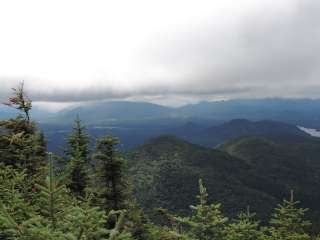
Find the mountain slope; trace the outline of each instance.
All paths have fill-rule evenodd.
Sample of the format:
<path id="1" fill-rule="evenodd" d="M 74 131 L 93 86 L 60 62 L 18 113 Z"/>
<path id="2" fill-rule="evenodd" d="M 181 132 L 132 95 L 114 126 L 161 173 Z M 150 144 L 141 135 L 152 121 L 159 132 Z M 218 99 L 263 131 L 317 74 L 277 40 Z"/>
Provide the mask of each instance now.
<path id="1" fill-rule="evenodd" d="M 295 195 L 307 206 L 319 210 L 318 204 L 320 197 L 318 190 L 320 186 L 319 175 L 320 142 L 316 140 L 306 141 L 302 143 L 289 144 L 277 143 L 261 138 L 245 137 L 230 141 L 220 146 L 219 150 L 223 151 L 237 158 L 244 160 L 250 167 L 250 172 L 257 176 L 256 181 L 248 181 L 244 183 L 251 188 L 259 189 L 278 198 L 283 198 L 290 189 L 295 189 Z"/>
<path id="2" fill-rule="evenodd" d="M 206 184 L 208 190 L 210 194 L 211 201 L 224 202 L 224 209 L 227 214 L 231 215 L 239 211 L 244 209 L 249 205 L 258 210 L 260 204 L 264 204 L 265 208 L 258 213 L 265 218 L 277 202 L 276 198 L 256 189 L 249 188 L 241 182 L 244 175 L 245 177 L 249 170 L 249 165 L 244 161 L 231 156 L 221 151 L 206 148 L 192 144 L 172 136 L 163 136 L 154 139 L 128 153 L 130 175 L 135 187 L 136 196 L 143 207 L 149 210 L 155 207 L 164 207 L 174 211 L 187 212 L 190 204 L 195 203 L 198 189 L 198 179 L 202 178 Z"/>
<path id="3" fill-rule="evenodd" d="M 319 174 L 319 165 L 315 161 L 316 155 L 320 158 L 320 153 L 315 152 L 316 146 L 320 147 L 319 142 L 313 142 L 314 146 L 310 147 L 309 143 L 282 144 L 259 138 L 242 138 L 228 142 L 217 149 L 210 149 L 189 143 L 173 136 L 162 136 L 136 148 L 128 153 L 130 175 L 135 187 L 137 199 L 145 209 L 150 210 L 156 206 L 164 207 L 174 211 L 186 212 L 190 204 L 194 203 L 197 192 L 197 183 L 199 178 L 203 179 L 206 185 L 212 201 L 224 203 L 223 209 L 228 215 L 232 215 L 248 206 L 257 211 L 262 218 L 267 218 L 276 204 L 289 194 L 290 190 L 293 189 L 297 198 L 303 202 L 304 206 L 309 206 L 316 212 L 320 210 L 318 204 L 320 197 L 318 191 L 320 187 Z M 314 160 L 306 161 L 303 157 L 303 153 L 314 154 Z"/>
<path id="4" fill-rule="evenodd" d="M 281 142 L 302 142 L 311 137 L 309 135 L 297 127 L 293 125 L 285 123 L 267 120 L 253 122 L 248 120 L 242 119 L 236 119 L 225 123 L 221 125 L 211 127 L 192 134 L 185 137 L 185 139 L 198 144 L 206 146 L 211 147 L 215 146 L 229 140 L 243 136 L 251 136 L 262 137 Z"/>

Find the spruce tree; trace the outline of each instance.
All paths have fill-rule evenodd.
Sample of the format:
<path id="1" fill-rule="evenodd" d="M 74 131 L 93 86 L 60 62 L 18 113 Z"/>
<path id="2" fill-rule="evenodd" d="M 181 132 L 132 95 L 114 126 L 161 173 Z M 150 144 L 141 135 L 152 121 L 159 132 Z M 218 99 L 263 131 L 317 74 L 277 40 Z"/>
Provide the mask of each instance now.
<path id="1" fill-rule="evenodd" d="M 251 213 L 249 208 L 248 206 L 247 211 L 243 212 L 241 212 L 233 222 L 228 225 L 227 226 L 224 231 L 225 238 L 223 239 L 228 240 L 261 240 L 265 238 L 265 237 L 262 231 L 260 231 L 259 226 L 260 222 L 256 220 L 255 219 L 256 214 L 255 213 Z"/>
<path id="2" fill-rule="evenodd" d="M 43 202 L 46 203 L 44 208 L 40 209 L 50 220 L 50 221 L 52 228 L 56 228 L 57 215 L 58 215 L 61 210 L 59 206 L 63 205 L 63 202 L 62 193 L 65 189 L 65 185 L 63 183 L 63 179 L 55 176 L 54 170 L 52 153 L 49 153 L 49 158 L 48 175 L 47 177 L 44 185 L 36 184 L 37 188 L 41 190 Z"/>
<path id="3" fill-rule="evenodd" d="M 75 195 L 83 197 L 85 194 L 85 190 L 88 185 L 88 179 L 89 181 L 88 172 L 90 167 L 89 160 L 89 148 L 90 140 L 89 136 L 85 133 L 85 126 L 82 125 L 78 115 L 74 122 L 73 130 L 70 136 L 68 137 L 67 142 L 68 147 L 66 151 L 67 158 L 68 158 L 67 162 L 66 169 L 69 179 L 68 187 Z"/>
<path id="4" fill-rule="evenodd" d="M 119 145 L 119 140 L 111 136 L 106 136 L 98 139 L 97 141 L 96 152 L 93 157 L 96 164 L 96 184 L 98 184 L 98 188 L 99 196 L 101 200 L 102 207 L 107 211 L 111 209 L 116 210 L 122 209 L 127 206 L 128 186 L 124 173 L 124 161 L 116 149 L 116 145 Z"/>
<path id="5" fill-rule="evenodd" d="M 89 148 L 90 142 L 90 138 L 88 134 L 86 132 L 86 127 L 82 124 L 79 116 L 77 114 L 77 116 L 74 122 L 73 130 L 69 137 L 67 139 L 67 146 L 66 155 L 70 158 L 74 158 L 79 157 L 83 158 L 85 162 L 89 162 L 89 155 L 90 151 Z"/>
<path id="6" fill-rule="evenodd" d="M 293 191 L 291 191 L 291 195 L 289 200 L 284 199 L 282 203 L 278 205 L 270 221 L 271 226 L 269 230 L 271 237 L 270 239 L 275 240 L 309 240 L 310 238 L 305 229 L 311 225 L 311 223 L 303 218 L 308 209 L 300 208 L 298 206 L 300 202 L 294 200 Z"/>
<path id="7" fill-rule="evenodd" d="M 176 222 L 183 225 L 187 225 L 188 229 L 189 229 L 188 234 L 191 239 L 204 240 L 221 240 L 226 236 L 224 231 L 226 222 L 228 221 L 228 218 L 224 217 L 221 212 L 220 208 L 222 204 L 208 204 L 208 194 L 206 189 L 201 179 L 199 181 L 199 194 L 197 197 L 199 200 L 199 204 L 195 206 L 190 206 L 193 211 L 193 215 L 190 217 L 175 217 L 174 220 Z"/>

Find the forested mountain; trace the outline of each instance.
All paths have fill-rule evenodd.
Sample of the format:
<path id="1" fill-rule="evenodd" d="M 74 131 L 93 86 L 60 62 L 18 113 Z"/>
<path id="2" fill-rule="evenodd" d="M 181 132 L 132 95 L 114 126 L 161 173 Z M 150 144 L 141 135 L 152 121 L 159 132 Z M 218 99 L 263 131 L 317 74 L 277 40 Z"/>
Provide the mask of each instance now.
<path id="1" fill-rule="evenodd" d="M 319 157 L 320 142 L 315 140 L 309 141 L 307 140 L 303 143 L 281 143 L 261 138 L 246 137 L 230 141 L 222 145 L 217 149 L 210 149 L 192 144 L 172 136 L 163 136 L 152 140 L 128 153 L 128 157 L 130 168 L 130 174 L 136 188 L 137 198 L 147 210 L 157 206 L 161 206 L 176 211 L 188 211 L 188 204 L 198 189 L 194 179 L 201 178 L 206 182 L 208 192 L 211 193 L 210 200 L 224 203 L 223 211 L 232 216 L 241 209 L 250 206 L 264 219 L 268 217 L 277 202 L 284 198 L 293 190 L 298 198 L 303 200 L 304 205 L 313 209 L 313 213 L 320 211 L 318 203 L 320 199 L 319 187 L 320 166 Z"/>
<path id="2" fill-rule="evenodd" d="M 320 155 L 319 151 L 320 145 L 319 140 L 315 139 L 299 143 L 293 144 L 276 143 L 265 139 L 248 137 L 246 138 L 241 138 L 230 141 L 220 146 L 219 149 L 228 153 L 233 156 L 241 159 L 250 165 L 251 169 L 255 172 L 257 179 L 249 183 L 252 187 L 262 189 L 266 192 L 280 198 L 284 197 L 283 193 L 290 188 L 295 190 L 296 194 L 309 206 L 320 211 L 318 203 L 320 195 L 318 189 L 319 189 L 320 163 L 319 159 Z"/>
<path id="3" fill-rule="evenodd" d="M 259 121 L 251 121 L 244 119 L 235 119 L 219 125 L 199 130 L 194 130 L 190 132 L 185 129 L 184 133 L 180 135 L 187 140 L 191 142 L 199 144 L 204 146 L 213 147 L 226 141 L 243 136 L 251 136 L 262 137 L 281 142 L 302 142 L 306 140 L 310 135 L 304 132 L 297 127 L 293 125 L 285 123 L 267 120 Z"/>
<path id="4" fill-rule="evenodd" d="M 256 189 L 247 187 L 243 182 L 246 179 L 253 179 L 253 175 L 247 173 L 250 169 L 249 165 L 244 161 L 219 150 L 210 149 L 189 143 L 173 136 L 162 136 L 146 143 L 129 152 L 127 157 L 130 165 L 130 174 L 135 187 L 136 187 L 137 198 L 145 208 L 150 210 L 156 206 L 160 206 L 175 211 L 180 211 L 184 212 L 189 210 L 190 201 L 195 201 L 194 196 L 197 191 L 197 179 L 201 178 L 205 181 L 209 193 L 212 193 L 209 200 L 217 202 L 224 202 L 224 210 L 232 215 L 242 209 L 249 205 L 254 209 L 258 209 L 260 204 L 264 203 L 264 209 L 260 212 L 265 218 L 274 205 L 278 201 L 274 197 Z"/>

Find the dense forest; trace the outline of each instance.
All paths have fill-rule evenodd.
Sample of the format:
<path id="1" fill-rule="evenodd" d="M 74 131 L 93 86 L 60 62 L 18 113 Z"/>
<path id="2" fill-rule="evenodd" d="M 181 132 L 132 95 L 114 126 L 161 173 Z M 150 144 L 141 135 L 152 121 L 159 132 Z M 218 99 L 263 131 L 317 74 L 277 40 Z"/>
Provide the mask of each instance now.
<path id="1" fill-rule="evenodd" d="M 166 137 L 157 140 L 153 145 L 152 154 L 143 145 L 141 151 L 122 153 L 116 149 L 120 140 L 111 136 L 99 137 L 92 148 L 91 139 L 78 116 L 75 120 L 73 130 L 66 140 L 67 146 L 62 157 L 47 152 L 45 137 L 32 118 L 30 113 L 32 103 L 25 93 L 22 83 L 13 92 L 6 105 L 20 111 L 18 117 L 0 121 L 0 239 L 43 240 L 47 239 L 90 240 L 104 239 L 115 240 L 274 240 L 299 240 L 318 239 L 317 233 L 306 216 L 308 209 L 301 207 L 293 191 L 283 192 L 281 196 L 289 196 L 275 207 L 270 215 L 260 220 L 249 204 L 232 217 L 224 212 L 225 202 L 217 203 L 212 201 L 206 187 L 206 181 L 234 181 L 234 187 L 239 180 L 235 177 L 230 180 L 227 175 L 241 175 L 248 170 L 248 163 L 238 162 L 235 154 L 239 158 L 247 152 L 239 152 L 235 145 L 226 144 L 219 147 L 230 154 L 215 150 L 209 150 Z M 187 188 L 192 185 L 197 187 L 198 195 L 194 196 L 195 202 L 190 207 L 190 211 L 177 211 L 182 198 L 191 193 Z M 169 151 L 167 146 L 162 149 L 157 147 L 169 142 L 170 147 L 178 145 L 183 150 L 188 163 L 187 167 L 181 167 L 181 157 Z M 197 166 L 196 157 L 206 160 L 217 159 L 213 162 L 202 161 L 203 168 L 208 170 L 205 175 L 198 174 L 201 166 Z M 263 141 L 264 147 L 256 150 L 269 152 L 270 141 Z M 233 190 L 242 191 L 242 195 L 249 195 L 250 191 L 243 186 Z M 208 176 L 216 170 L 225 170 L 225 175 Z M 237 146 L 241 144 L 252 144 L 252 140 L 237 140 Z M 256 176 L 248 174 L 247 181 L 254 182 Z M 273 155 L 280 159 L 283 154 L 276 151 Z M 171 198 L 173 191 L 177 192 L 175 200 Z M 300 180 L 306 184 L 313 184 L 305 179 Z M 275 200 L 266 197 L 264 203 Z M 258 201 L 254 209 L 263 206 Z M 156 161 L 149 160 L 150 156 L 159 159 Z M 231 203 L 226 201 L 227 206 L 232 208 Z M 151 165 L 146 166 L 146 161 L 151 161 Z M 179 143 L 170 145 L 171 140 Z M 150 173 L 157 169 L 155 176 Z M 300 169 L 298 165 L 291 169 Z M 260 171 L 265 170 L 262 166 Z"/>

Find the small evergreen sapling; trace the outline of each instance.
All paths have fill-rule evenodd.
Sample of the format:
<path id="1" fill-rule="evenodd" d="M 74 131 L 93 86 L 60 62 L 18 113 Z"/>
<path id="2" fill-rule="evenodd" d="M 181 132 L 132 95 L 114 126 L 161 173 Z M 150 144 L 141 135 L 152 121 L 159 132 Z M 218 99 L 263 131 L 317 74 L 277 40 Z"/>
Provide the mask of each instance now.
<path id="1" fill-rule="evenodd" d="M 56 177 L 54 173 L 54 169 L 53 162 L 52 153 L 49 153 L 49 172 L 44 185 L 41 185 L 37 184 L 37 186 L 41 191 L 43 198 L 43 202 L 46 202 L 45 206 L 41 209 L 45 215 L 49 217 L 51 224 L 53 228 L 56 228 L 57 215 L 61 212 L 63 205 L 62 199 L 63 201 L 62 194 L 64 190 L 65 192 L 65 186 L 63 183 L 63 179 Z"/>
<path id="2" fill-rule="evenodd" d="M 187 230 L 187 234 L 191 239 L 204 240 L 220 240 L 224 238 L 224 233 L 225 225 L 228 219 L 222 215 L 220 208 L 221 204 L 207 204 L 208 194 L 204 185 L 201 179 L 199 181 L 199 194 L 197 197 L 199 200 L 199 204 L 195 206 L 190 206 L 193 211 L 193 215 L 189 217 L 173 217 L 173 219 L 171 214 L 171 220 L 174 224 L 174 230 L 178 231 L 182 233 L 180 224 L 185 225 Z"/>
<path id="3" fill-rule="evenodd" d="M 304 216 L 308 209 L 300 208 L 298 207 L 299 201 L 294 201 L 293 191 L 291 191 L 290 199 L 288 200 L 284 199 L 282 203 L 278 205 L 270 221 L 271 226 L 269 230 L 271 236 L 270 239 L 275 240 L 309 240 L 310 238 L 305 229 L 311 226 L 310 221 L 305 220 Z"/>
<path id="4" fill-rule="evenodd" d="M 264 235 L 262 231 L 260 231 L 259 226 L 259 221 L 255 220 L 256 213 L 251 213 L 249 208 L 248 206 L 247 211 L 243 212 L 241 212 L 233 222 L 226 226 L 225 231 L 224 229 L 225 240 L 260 240 L 264 239 Z"/>
<path id="5" fill-rule="evenodd" d="M 193 217 L 187 218 L 185 222 L 191 227 L 191 235 L 194 236 L 200 240 L 220 240 L 223 236 L 223 231 L 225 224 L 228 220 L 227 218 L 222 215 L 220 208 L 222 204 L 208 204 L 207 202 L 208 196 L 207 191 L 201 179 L 199 181 L 199 189 L 200 193 L 199 193 L 198 197 L 200 204 L 196 206 L 190 206 L 194 213 Z"/>

